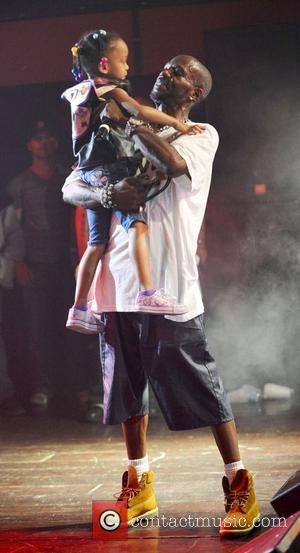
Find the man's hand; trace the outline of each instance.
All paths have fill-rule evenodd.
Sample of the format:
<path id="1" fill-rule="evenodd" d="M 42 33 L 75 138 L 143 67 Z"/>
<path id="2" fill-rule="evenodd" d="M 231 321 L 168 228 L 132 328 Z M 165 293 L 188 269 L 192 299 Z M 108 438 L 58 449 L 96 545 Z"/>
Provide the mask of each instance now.
<path id="1" fill-rule="evenodd" d="M 148 175 L 140 175 L 133 177 L 128 177 L 114 185 L 112 193 L 112 200 L 116 207 L 122 210 L 129 211 L 137 211 L 141 205 L 145 203 L 148 191 L 154 186 L 158 186 L 160 182 L 159 178 L 150 179 Z"/>

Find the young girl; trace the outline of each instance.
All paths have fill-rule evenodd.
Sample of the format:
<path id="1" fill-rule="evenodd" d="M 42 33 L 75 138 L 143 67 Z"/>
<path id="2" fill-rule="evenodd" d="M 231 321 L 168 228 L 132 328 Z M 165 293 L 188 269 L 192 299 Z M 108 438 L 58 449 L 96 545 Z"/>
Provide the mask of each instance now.
<path id="1" fill-rule="evenodd" d="M 89 240 L 87 248 L 79 266 L 74 305 L 70 310 L 66 326 L 70 329 L 85 333 L 100 332 L 99 323 L 87 306 L 87 299 L 97 265 L 104 253 L 109 239 L 110 221 L 113 207 L 112 196 L 113 185 L 124 178 L 135 175 L 142 162 L 142 156 L 135 148 L 133 141 L 126 134 L 124 128 L 129 117 L 133 114 L 158 125 L 169 125 L 181 133 L 194 134 L 203 130 L 200 125 L 189 126 L 164 113 L 158 111 L 151 107 L 138 104 L 127 92 L 128 83 L 125 79 L 129 68 L 127 63 L 128 51 L 127 45 L 117 33 L 101 29 L 84 35 L 72 49 L 73 59 L 73 74 L 77 80 L 83 79 L 83 72 L 89 79 L 65 91 L 62 96 L 70 102 L 72 114 L 72 132 L 74 153 L 78 159 L 76 170 L 80 172 L 80 178 L 89 185 L 99 187 L 100 208 L 87 210 L 89 229 Z M 122 225 L 127 231 L 129 236 L 129 245 L 136 266 L 140 289 L 136 299 L 135 311 L 160 314 L 181 314 L 187 311 L 185 306 L 179 303 L 162 289 L 156 290 L 152 282 L 147 237 L 147 226 L 144 213 L 125 213 L 115 210 Z"/>

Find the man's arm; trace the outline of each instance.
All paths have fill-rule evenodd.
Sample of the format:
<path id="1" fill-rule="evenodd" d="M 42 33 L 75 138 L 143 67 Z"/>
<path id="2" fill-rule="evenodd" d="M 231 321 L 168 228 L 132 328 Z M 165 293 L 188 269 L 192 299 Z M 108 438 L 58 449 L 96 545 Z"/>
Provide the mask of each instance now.
<path id="1" fill-rule="evenodd" d="M 112 200 L 116 207 L 122 210 L 131 211 L 136 210 L 145 202 L 148 190 L 152 187 L 159 184 L 159 179 L 150 179 L 148 175 L 138 175 L 140 176 L 126 178 L 114 185 L 112 193 Z M 64 201 L 76 206 L 86 208 L 95 208 L 101 206 L 100 197 L 101 197 L 99 188 L 87 185 L 79 179 L 76 172 L 72 172 L 67 178 L 62 189 Z"/>
<path id="2" fill-rule="evenodd" d="M 136 145 L 149 161 L 160 171 L 164 174 L 171 177 L 176 177 L 188 173 L 187 165 L 185 161 L 171 144 L 170 144 L 165 140 L 161 138 L 146 127 L 142 125 L 136 128 L 132 134 L 132 137 Z"/>

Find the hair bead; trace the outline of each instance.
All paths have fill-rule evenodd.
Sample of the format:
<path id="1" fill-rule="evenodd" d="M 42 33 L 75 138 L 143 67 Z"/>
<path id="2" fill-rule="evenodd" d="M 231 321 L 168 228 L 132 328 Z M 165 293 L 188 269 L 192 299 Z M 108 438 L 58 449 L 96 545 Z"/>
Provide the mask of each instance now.
<path id="1" fill-rule="evenodd" d="M 107 66 L 108 62 L 108 58 L 105 56 L 103 56 L 100 61 L 100 64 L 103 66 Z"/>

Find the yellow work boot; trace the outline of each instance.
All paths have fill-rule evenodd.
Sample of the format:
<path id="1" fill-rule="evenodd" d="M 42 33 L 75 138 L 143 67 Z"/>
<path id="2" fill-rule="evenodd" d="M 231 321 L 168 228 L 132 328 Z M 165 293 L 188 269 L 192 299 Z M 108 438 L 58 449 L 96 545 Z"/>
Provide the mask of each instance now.
<path id="1" fill-rule="evenodd" d="M 241 469 L 236 472 L 235 477 L 230 487 L 229 482 L 226 476 L 223 477 L 222 483 L 225 496 L 225 506 L 226 516 L 223 520 L 220 527 L 220 534 L 224 536 L 231 535 L 241 535 L 246 534 L 251 531 L 254 527 L 258 525 L 260 517 L 259 507 L 256 501 L 252 474 L 247 469 Z"/>
<path id="2" fill-rule="evenodd" d="M 132 526 L 141 519 L 152 518 L 158 514 L 158 510 L 154 492 L 153 479 L 154 481 L 154 475 L 152 470 L 143 473 L 140 481 L 138 480 L 136 468 L 132 466 L 128 466 L 128 470 L 123 474 L 122 481 L 122 489 L 120 494 L 118 497 L 118 501 L 122 501 L 127 503 L 127 525 Z"/>

